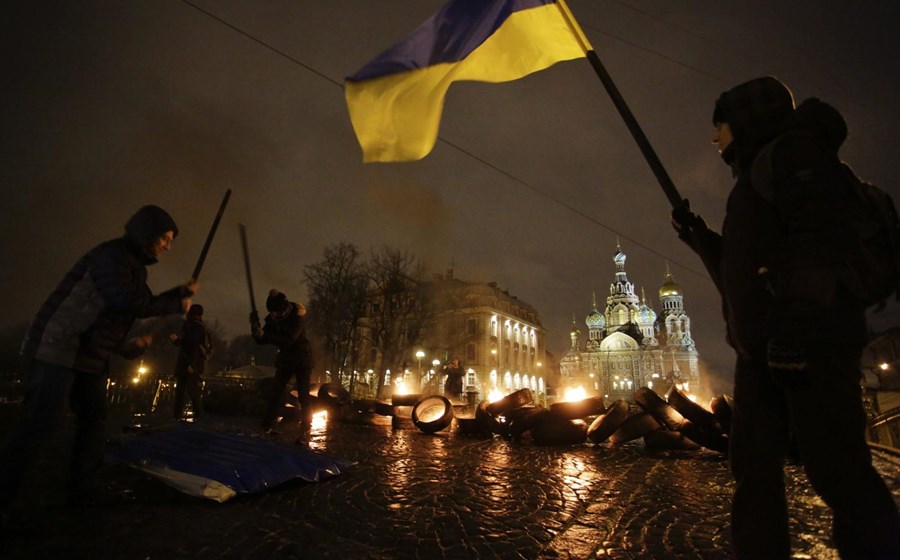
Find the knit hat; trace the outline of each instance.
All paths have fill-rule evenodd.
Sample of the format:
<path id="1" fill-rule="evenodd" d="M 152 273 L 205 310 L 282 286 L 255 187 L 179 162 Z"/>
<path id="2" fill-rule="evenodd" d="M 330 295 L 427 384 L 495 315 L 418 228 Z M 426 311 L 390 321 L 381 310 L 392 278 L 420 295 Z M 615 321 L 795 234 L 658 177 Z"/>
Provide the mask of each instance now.
<path id="1" fill-rule="evenodd" d="M 270 312 L 282 312 L 288 305 L 288 300 L 286 295 L 274 289 L 270 290 L 270 291 L 266 301 L 266 309 Z"/>
<path id="2" fill-rule="evenodd" d="M 188 315 L 199 317 L 203 317 L 204 310 L 203 306 L 199 304 L 192 304 L 188 311 Z"/>

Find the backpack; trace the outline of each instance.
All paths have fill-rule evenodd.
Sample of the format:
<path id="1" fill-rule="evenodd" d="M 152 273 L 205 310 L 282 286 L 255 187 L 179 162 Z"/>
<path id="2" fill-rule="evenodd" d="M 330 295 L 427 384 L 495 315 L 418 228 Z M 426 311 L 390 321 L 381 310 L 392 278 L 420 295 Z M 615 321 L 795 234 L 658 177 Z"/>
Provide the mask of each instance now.
<path id="1" fill-rule="evenodd" d="M 889 194 L 875 185 L 860 180 L 848 165 L 841 162 L 840 166 L 843 179 L 852 195 L 852 201 L 848 209 L 849 227 L 854 247 L 845 257 L 850 276 L 849 287 L 856 297 L 868 306 L 877 305 L 879 310 L 883 309 L 891 295 L 900 300 L 900 221 L 894 202 Z"/>
<path id="2" fill-rule="evenodd" d="M 900 219 L 891 196 L 879 187 L 861 180 L 848 165 L 834 157 L 834 175 L 844 188 L 842 200 L 846 204 L 840 209 L 845 221 L 839 225 L 847 234 L 838 250 L 843 253 L 840 259 L 843 265 L 839 275 L 844 285 L 853 296 L 867 307 L 877 305 L 877 310 L 883 309 L 891 296 L 900 301 Z M 762 149 L 753 162 L 751 170 L 753 186 L 764 199 L 771 202 L 774 196 L 772 177 L 773 173 L 773 153 L 777 138 Z"/>

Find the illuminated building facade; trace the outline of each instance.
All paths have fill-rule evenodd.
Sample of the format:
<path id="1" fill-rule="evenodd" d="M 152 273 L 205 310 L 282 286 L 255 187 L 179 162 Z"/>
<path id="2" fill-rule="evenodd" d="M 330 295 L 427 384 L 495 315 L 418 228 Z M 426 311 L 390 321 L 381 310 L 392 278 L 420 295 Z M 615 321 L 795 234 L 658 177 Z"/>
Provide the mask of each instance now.
<path id="1" fill-rule="evenodd" d="M 452 269 L 444 276 L 436 276 L 432 283 L 435 313 L 421 345 L 426 355 L 433 354 L 446 360 L 459 357 L 467 373 L 464 383 L 465 391 L 476 390 L 485 398 L 494 387 L 503 393 L 522 388 L 529 388 L 542 395 L 546 389 L 543 367 L 546 360 L 545 333 L 536 310 L 530 305 L 498 287 L 496 283 L 482 284 L 467 282 L 453 278 Z M 441 384 L 442 376 L 438 373 L 429 375 L 431 383 Z"/>
<path id="2" fill-rule="evenodd" d="M 451 268 L 445 275 L 436 275 L 424 287 L 428 293 L 431 312 L 419 343 L 410 346 L 404 358 L 403 377 L 407 384 L 421 373 L 421 391 L 439 394 L 443 392 L 442 366 L 457 356 L 466 372 L 463 385 L 466 392 L 477 391 L 483 399 L 494 389 L 504 393 L 527 387 L 539 395 L 546 393 L 546 358 L 545 333 L 536 310 L 532 306 L 497 286 L 494 282 L 487 284 L 474 283 L 455 279 Z M 379 356 L 372 351 L 368 367 L 376 367 Z M 396 382 L 398 377 L 396 370 L 386 382 Z"/>
<path id="3" fill-rule="evenodd" d="M 641 387 L 648 387 L 662 394 L 675 384 L 687 392 L 699 387 L 698 353 L 691 335 L 689 316 L 685 313 L 682 291 L 667 268 L 665 279 L 659 290 L 661 309 L 659 314 L 648 305 L 642 289 L 640 299 L 635 293 L 635 285 L 628 280 L 625 268 L 626 254 L 618 247 L 613 259 L 616 270 L 604 312 L 599 311 L 595 294 L 592 308 L 585 321 L 588 332 L 586 341 L 582 344 L 581 333 L 574 320 L 570 334 L 570 349 L 560 360 L 561 384 L 565 387 L 583 387 L 613 399 L 633 400 L 634 391 Z"/>

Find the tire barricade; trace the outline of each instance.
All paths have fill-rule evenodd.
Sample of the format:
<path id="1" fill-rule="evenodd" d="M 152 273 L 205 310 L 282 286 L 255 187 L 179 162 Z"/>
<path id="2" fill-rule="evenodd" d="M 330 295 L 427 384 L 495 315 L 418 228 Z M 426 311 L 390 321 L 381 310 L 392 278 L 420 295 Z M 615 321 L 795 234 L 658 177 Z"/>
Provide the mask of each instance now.
<path id="1" fill-rule="evenodd" d="M 569 402 L 558 402 L 546 407 L 534 403 L 534 395 L 530 389 L 517 390 L 494 402 L 483 400 L 475 407 L 474 416 L 458 415 L 452 403 L 444 396 L 415 394 L 391 396 L 390 401 L 367 399 L 353 400 L 345 389 L 338 383 L 325 383 L 311 390 L 311 407 L 313 411 L 327 410 L 344 422 L 360 424 L 384 424 L 384 417 L 390 417 L 393 429 L 416 429 L 429 435 L 450 428 L 460 434 L 487 437 L 498 436 L 515 439 L 529 437 L 536 445 L 549 446 L 579 445 L 584 443 L 618 445 L 642 438 L 647 448 L 658 450 L 692 450 L 703 448 L 722 453 L 728 453 L 728 435 L 732 411 L 731 396 L 719 395 L 711 400 L 708 408 L 696 403 L 676 387 L 672 387 L 664 397 L 645 387 L 634 392 L 634 404 L 619 399 L 607 405 L 601 397 L 596 396 Z M 284 408 L 285 421 L 296 421 L 296 390 Z"/>
<path id="2" fill-rule="evenodd" d="M 631 405 L 622 399 L 605 406 L 600 397 L 589 397 L 579 401 L 554 403 L 548 408 L 531 404 L 533 397 L 528 390 L 517 391 L 493 403 L 483 401 L 477 406 L 474 418 L 456 418 L 457 431 L 462 434 L 487 436 L 496 435 L 517 439 L 529 435 L 536 445 L 574 445 L 585 443 L 619 445 L 641 438 L 648 448 L 662 450 L 693 450 L 701 448 L 723 453 L 728 451 L 727 421 L 723 421 L 730 412 L 730 397 L 722 396 L 712 399 L 717 408 L 714 412 L 694 402 L 675 387 L 663 397 L 646 387 L 635 392 L 635 403 Z"/>

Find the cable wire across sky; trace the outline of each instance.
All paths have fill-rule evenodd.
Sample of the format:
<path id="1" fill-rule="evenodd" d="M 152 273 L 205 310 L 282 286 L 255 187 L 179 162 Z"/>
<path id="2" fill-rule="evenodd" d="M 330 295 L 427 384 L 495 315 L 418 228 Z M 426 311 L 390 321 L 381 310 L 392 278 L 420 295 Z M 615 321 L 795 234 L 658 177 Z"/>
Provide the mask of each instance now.
<path id="1" fill-rule="evenodd" d="M 658 251 L 627 234 L 608 225 L 577 208 L 573 205 L 526 181 L 458 145 L 439 136 L 438 141 L 455 149 L 475 161 L 565 209 L 623 239 L 627 240 L 644 250 L 682 268 L 686 271 L 711 283 L 707 274 L 676 260 Z M 258 44 L 333 85 L 343 88 L 343 84 L 278 48 L 188 0 L 180 1 L 208 17 Z M 721 81 L 725 81 L 720 78 L 658 52 L 620 38 L 591 26 L 582 26 L 651 53 L 670 62 L 680 65 L 694 72 Z"/>

